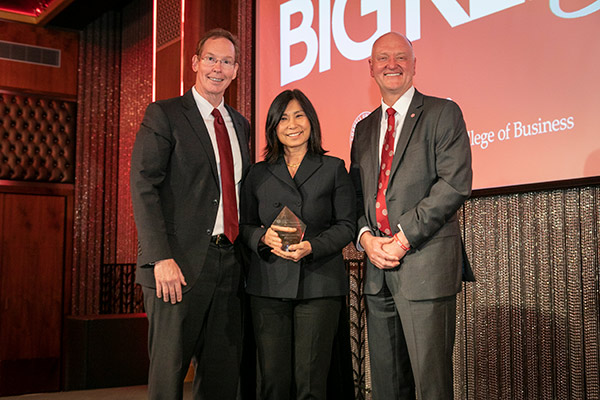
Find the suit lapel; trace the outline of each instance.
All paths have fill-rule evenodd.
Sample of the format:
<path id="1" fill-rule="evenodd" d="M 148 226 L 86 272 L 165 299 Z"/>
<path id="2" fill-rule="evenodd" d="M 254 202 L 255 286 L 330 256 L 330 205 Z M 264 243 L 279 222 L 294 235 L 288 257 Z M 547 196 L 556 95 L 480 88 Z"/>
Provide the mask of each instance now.
<path id="1" fill-rule="evenodd" d="M 296 190 L 297 188 L 296 184 L 291 177 L 289 173 L 283 156 L 280 156 L 274 164 L 268 164 L 268 168 L 271 173 L 280 180 L 291 187 Z"/>
<path id="2" fill-rule="evenodd" d="M 269 164 L 269 170 L 280 180 L 296 190 L 297 190 L 322 166 L 322 161 L 321 156 L 308 152 L 304 157 L 299 168 L 298 169 L 294 178 L 292 178 L 289 172 L 283 156 L 280 156 L 278 160 L 273 164 Z"/>
<path id="3" fill-rule="evenodd" d="M 423 95 L 415 90 L 413 98 L 405 116 L 403 126 L 394 153 L 390 181 L 391 182 L 393 178 L 411 137 L 414 131 L 416 124 L 419 119 L 422 112 L 423 99 Z"/>
<path id="4" fill-rule="evenodd" d="M 321 157 L 313 153 L 307 152 L 302 162 L 293 179 L 297 187 L 299 188 L 321 167 L 322 163 Z"/>
<path id="5" fill-rule="evenodd" d="M 366 131 L 369 136 L 368 138 L 369 142 L 367 148 L 370 149 L 370 153 L 367 159 L 365 174 L 369 178 L 366 183 L 365 193 L 377 193 L 377 186 L 379 178 L 379 147 L 380 129 L 382 109 L 379 106 L 370 116 Z"/>
<path id="6" fill-rule="evenodd" d="M 188 90 L 182 98 L 183 105 L 184 109 L 183 112 L 191 126 L 191 128 L 198 138 L 206 156 L 209 161 L 215 182 L 219 187 L 219 181 L 216 160 L 211 140 L 202 116 L 194 100 L 191 90 Z"/>

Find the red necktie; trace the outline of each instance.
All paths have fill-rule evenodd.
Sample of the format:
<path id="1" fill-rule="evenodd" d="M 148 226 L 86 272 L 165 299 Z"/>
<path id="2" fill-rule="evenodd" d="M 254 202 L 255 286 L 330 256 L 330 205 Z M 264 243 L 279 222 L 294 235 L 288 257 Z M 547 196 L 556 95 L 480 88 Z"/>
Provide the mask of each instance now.
<path id="1" fill-rule="evenodd" d="M 377 195 L 376 200 L 376 210 L 377 226 L 381 232 L 388 236 L 392 235 L 389 222 L 385 195 L 387 190 L 394 153 L 395 139 L 395 110 L 391 107 L 387 109 L 388 119 L 387 127 L 383 146 L 382 148 L 380 169 L 379 174 Z"/>
<path id="2" fill-rule="evenodd" d="M 234 171 L 232 151 L 229 136 L 223 119 L 218 109 L 214 109 L 211 114 L 214 116 L 214 125 L 217 141 L 220 159 L 222 195 L 223 201 L 224 233 L 231 242 L 234 242 L 238 234 L 239 229 L 236 196 L 236 190 L 234 180 Z"/>

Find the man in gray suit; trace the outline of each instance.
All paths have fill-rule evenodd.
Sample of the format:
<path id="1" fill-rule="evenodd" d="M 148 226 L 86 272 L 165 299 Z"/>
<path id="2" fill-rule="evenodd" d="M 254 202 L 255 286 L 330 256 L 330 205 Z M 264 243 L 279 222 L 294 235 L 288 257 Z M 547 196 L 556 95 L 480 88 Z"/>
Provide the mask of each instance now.
<path id="1" fill-rule="evenodd" d="M 209 32 L 202 38 L 192 59 L 192 68 L 196 73 L 195 85 L 183 96 L 149 104 L 135 142 L 131 163 L 131 191 L 139 244 L 136 281 L 142 285 L 145 309 L 149 319 L 149 346 L 150 364 L 148 393 L 150 399 L 182 399 L 183 382 L 191 360 L 195 364 L 194 398 L 209 399 L 235 399 L 238 389 L 242 334 L 242 267 L 236 240 L 238 231 L 238 214 L 237 197 L 241 180 L 249 164 L 249 123 L 242 115 L 224 103 L 223 94 L 237 74 L 239 51 L 236 39 L 227 31 L 219 29 Z"/>
<path id="2" fill-rule="evenodd" d="M 464 121 L 459 107 L 452 101 L 423 95 L 414 89 L 413 82 L 416 61 L 411 44 L 403 35 L 392 32 L 381 36 L 374 44 L 369 62 L 371 74 L 380 89 L 383 104 L 357 125 L 351 155 L 351 173 L 359 197 L 358 244 L 367 254 L 365 287 L 373 398 L 377 400 L 400 399 L 415 399 L 415 390 L 419 400 L 440 399 L 453 399 L 453 384 L 452 357 L 455 333 L 456 293 L 460 290 L 463 265 L 462 243 L 456 212 L 470 195 L 472 178 L 470 148 Z"/>

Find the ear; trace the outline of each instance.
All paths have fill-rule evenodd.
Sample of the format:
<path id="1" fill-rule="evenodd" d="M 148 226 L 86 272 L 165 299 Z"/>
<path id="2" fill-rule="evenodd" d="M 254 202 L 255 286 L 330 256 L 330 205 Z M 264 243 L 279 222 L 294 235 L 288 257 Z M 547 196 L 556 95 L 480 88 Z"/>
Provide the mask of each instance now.
<path id="1" fill-rule="evenodd" d="M 372 61 L 372 58 L 369 58 L 368 61 L 369 65 L 370 75 L 372 77 L 374 77 Z"/>
<path id="2" fill-rule="evenodd" d="M 232 75 L 232 80 L 236 78 L 237 76 L 237 75 L 239 68 L 239 64 L 237 63 L 235 63 L 234 68 L 233 77 Z"/>
<path id="3" fill-rule="evenodd" d="M 200 61 L 197 55 L 194 55 L 192 58 L 192 70 L 197 73 L 199 68 L 198 65 Z"/>

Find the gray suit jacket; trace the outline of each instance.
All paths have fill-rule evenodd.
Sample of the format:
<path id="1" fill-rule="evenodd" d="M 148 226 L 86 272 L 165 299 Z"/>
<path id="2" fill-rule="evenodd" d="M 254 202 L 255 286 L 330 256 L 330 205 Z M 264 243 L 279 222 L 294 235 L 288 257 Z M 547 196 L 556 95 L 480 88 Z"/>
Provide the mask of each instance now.
<path id="1" fill-rule="evenodd" d="M 249 294 L 268 297 L 302 299 L 344 295 L 348 293 L 348 279 L 341 250 L 355 237 L 355 198 L 354 187 L 341 159 L 307 153 L 294 178 L 290 176 L 283 157 L 273 164 L 262 162 L 253 165 L 243 185 L 241 200 L 241 218 L 240 233 L 247 245 L 253 250 L 246 290 Z M 304 240 L 310 241 L 313 252 L 298 263 L 273 255 L 260 239 L 285 205 L 307 225 Z"/>
<path id="2" fill-rule="evenodd" d="M 375 267 L 368 261 L 365 282 L 365 294 L 375 294 L 380 291 L 385 274 L 388 286 L 399 289 L 408 300 L 433 299 L 452 295 L 460 291 L 464 260 L 459 225 L 455 213 L 470 195 L 472 179 L 471 160 L 469 141 L 461 111 L 453 101 L 427 96 L 415 91 L 395 150 L 386 198 L 390 224 L 394 233 L 398 231 L 397 225 L 401 226 L 412 247 L 398 268 L 385 272 Z M 378 179 L 378 144 L 382 111 L 380 106 L 356 126 L 351 155 L 351 175 L 357 189 L 358 205 L 358 228 L 368 226 L 377 236 L 376 226 L 375 203 Z"/>
<path id="3" fill-rule="evenodd" d="M 151 263 L 164 259 L 173 258 L 178 264 L 187 282 L 184 291 L 190 290 L 197 278 L 204 264 L 216 217 L 220 193 L 219 177 L 213 148 L 207 129 L 190 90 L 180 97 L 159 101 L 149 105 L 135 140 L 131 162 L 130 182 L 134 215 L 138 233 L 139 244 L 136 277 L 136 282 L 148 287 L 155 287 L 154 275 Z M 250 127 L 248 121 L 234 109 L 225 105 L 232 118 L 241 150 L 244 172 L 250 164 L 248 143 Z"/>

